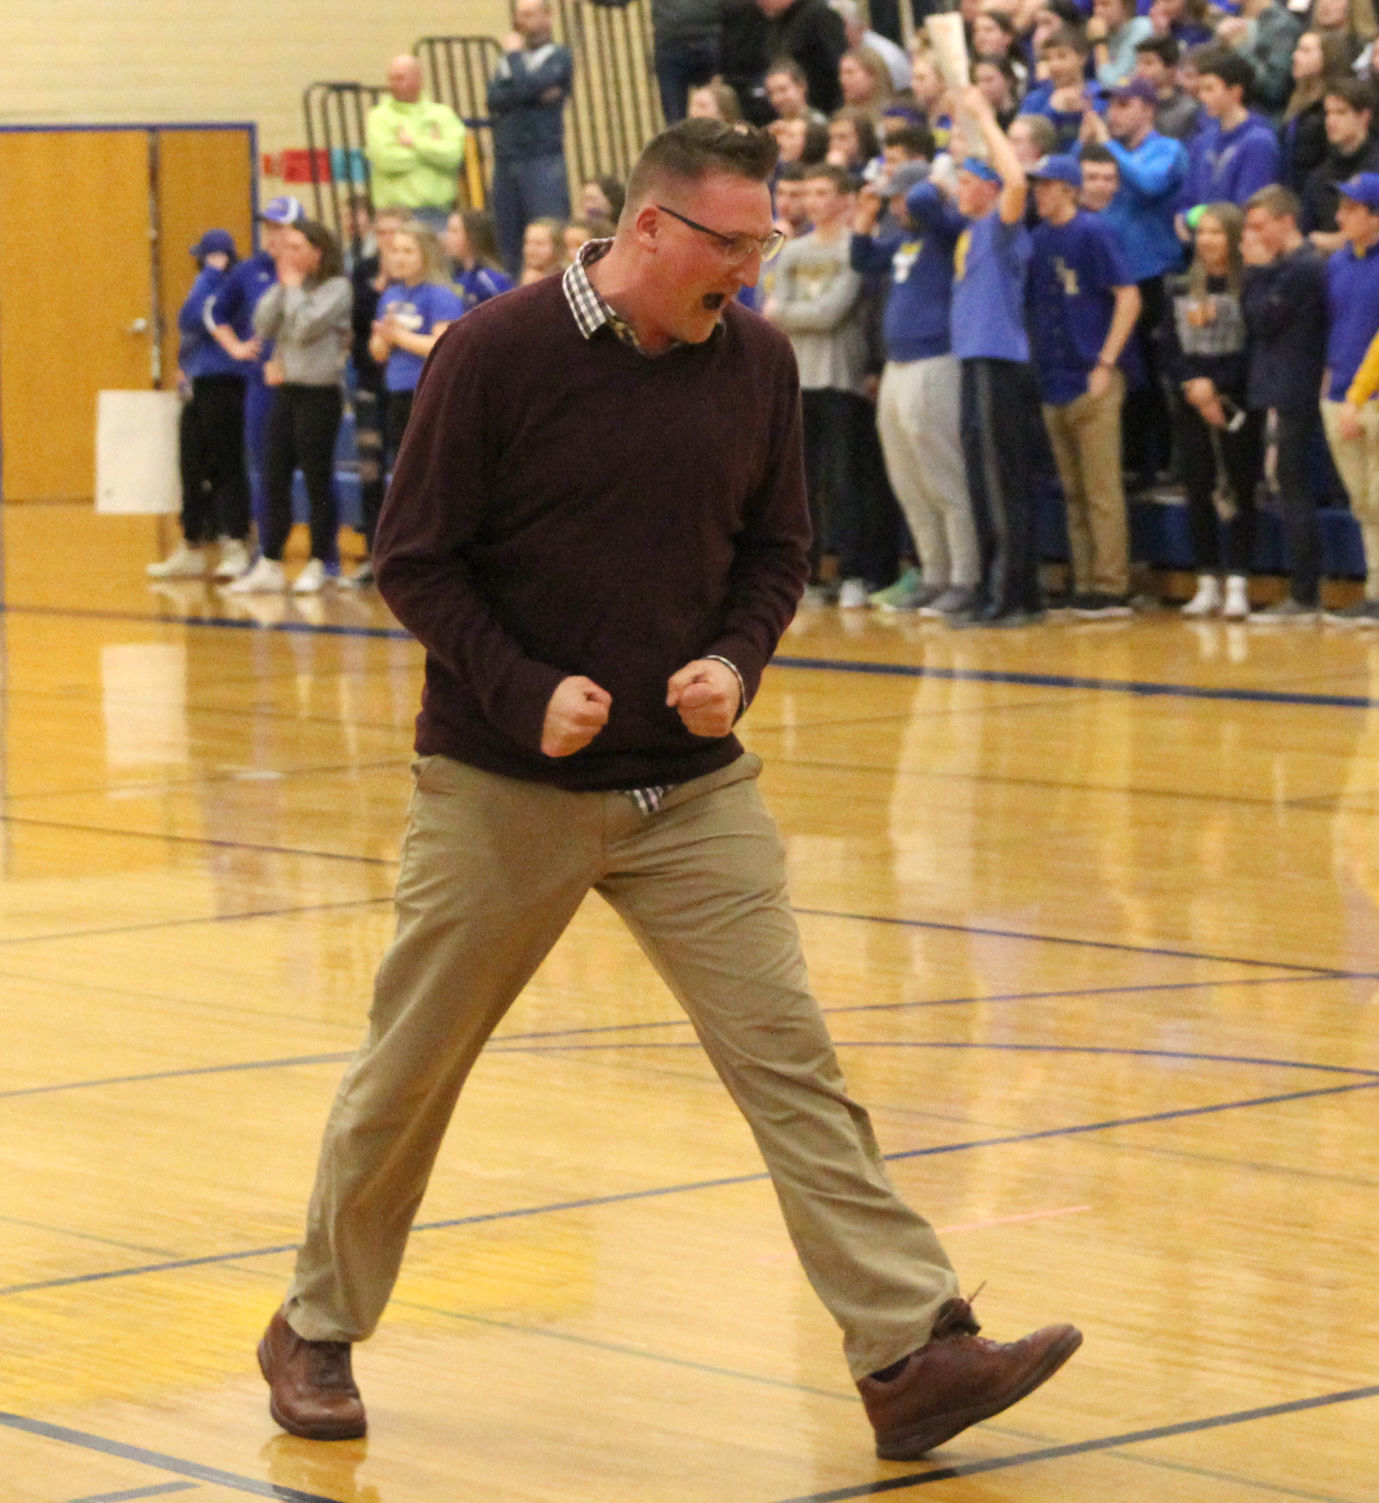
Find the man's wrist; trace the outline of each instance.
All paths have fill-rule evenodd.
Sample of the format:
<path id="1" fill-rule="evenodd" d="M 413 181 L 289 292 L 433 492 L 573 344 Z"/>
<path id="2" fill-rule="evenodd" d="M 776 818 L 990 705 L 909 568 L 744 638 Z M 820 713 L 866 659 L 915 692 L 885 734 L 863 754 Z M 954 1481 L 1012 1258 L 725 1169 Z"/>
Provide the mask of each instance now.
<path id="1" fill-rule="evenodd" d="M 718 654 L 708 654 L 705 660 L 719 663 L 727 667 L 736 679 L 739 690 L 739 705 L 734 719 L 740 717 L 745 711 L 747 707 L 747 693 L 744 679 L 739 669 L 730 659 Z"/>

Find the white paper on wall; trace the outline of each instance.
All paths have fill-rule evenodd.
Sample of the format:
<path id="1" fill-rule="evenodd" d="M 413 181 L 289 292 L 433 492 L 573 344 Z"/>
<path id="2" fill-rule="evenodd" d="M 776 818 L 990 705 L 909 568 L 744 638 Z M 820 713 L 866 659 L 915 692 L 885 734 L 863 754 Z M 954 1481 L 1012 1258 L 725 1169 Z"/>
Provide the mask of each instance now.
<path id="1" fill-rule="evenodd" d="M 176 392 L 106 390 L 98 393 L 96 449 L 96 511 L 125 514 L 176 514 L 181 504 L 178 458 L 178 427 L 181 404 Z"/>

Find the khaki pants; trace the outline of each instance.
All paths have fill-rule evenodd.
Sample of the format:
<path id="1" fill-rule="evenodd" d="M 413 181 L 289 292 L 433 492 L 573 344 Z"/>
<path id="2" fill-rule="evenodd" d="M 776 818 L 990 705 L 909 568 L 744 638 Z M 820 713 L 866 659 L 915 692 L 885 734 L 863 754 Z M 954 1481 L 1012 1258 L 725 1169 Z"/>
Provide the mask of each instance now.
<path id="1" fill-rule="evenodd" d="M 1121 412 L 1125 383 L 1123 373 L 1114 370 L 1107 391 L 1097 398 L 1087 393 L 1064 405 L 1044 405 L 1042 410 L 1064 495 L 1074 588 L 1076 592 L 1124 596 L 1129 589 L 1128 520 L 1122 477 L 1121 442 Z"/>
<path id="2" fill-rule="evenodd" d="M 397 890 L 398 932 L 378 974 L 368 1036 L 344 1077 L 329 1122 L 287 1309 L 292 1327 L 305 1339 L 361 1340 L 374 1330 L 392 1290 L 410 1229 L 461 1087 L 490 1034 L 593 887 L 615 908 L 685 1009 L 711 1061 L 752 1128 L 806 1275 L 844 1332 L 845 1353 L 854 1378 L 888 1365 L 923 1343 L 939 1306 L 957 1292 L 956 1278 L 931 1226 L 895 1196 L 864 1111 L 848 1097 L 830 1038 L 810 990 L 784 880 L 784 849 L 756 788 L 759 759 L 745 754 L 729 767 L 671 790 L 658 814 L 645 816 L 621 793 L 575 793 L 495 776 L 440 756 L 419 759 Z"/>
<path id="3" fill-rule="evenodd" d="M 926 586 L 973 588 L 980 582 L 980 560 L 961 444 L 961 371 L 956 357 L 945 355 L 905 362 L 887 362 L 878 392 L 877 421 L 888 477 L 901 506 L 917 550 Z"/>
<path id="4" fill-rule="evenodd" d="M 1362 433 L 1358 439 L 1350 440 L 1342 437 L 1339 430 L 1339 418 L 1347 403 L 1325 399 L 1321 403 L 1322 417 L 1329 448 L 1350 498 L 1351 509 L 1361 530 L 1367 575 L 1366 599 L 1379 600 L 1379 403 L 1369 403 L 1359 411 Z"/>

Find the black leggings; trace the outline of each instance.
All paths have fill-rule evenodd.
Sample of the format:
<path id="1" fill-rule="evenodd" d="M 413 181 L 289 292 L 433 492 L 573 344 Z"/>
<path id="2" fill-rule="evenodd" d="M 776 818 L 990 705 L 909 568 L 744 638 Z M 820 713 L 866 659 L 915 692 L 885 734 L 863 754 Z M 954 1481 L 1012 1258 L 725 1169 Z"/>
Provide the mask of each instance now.
<path id="1" fill-rule="evenodd" d="M 266 469 L 267 487 L 267 534 L 263 541 L 264 556 L 280 562 L 292 523 L 292 480 L 295 469 L 302 472 L 310 506 L 311 557 L 328 562 L 336 556 L 338 519 L 333 477 L 335 446 L 342 415 L 342 393 L 338 384 L 329 387 L 285 384 L 277 387 L 268 424 Z"/>
<path id="2" fill-rule="evenodd" d="M 1204 573 L 1220 567 L 1230 574 L 1247 574 L 1251 571 L 1256 529 L 1255 494 L 1262 468 L 1263 412 L 1248 411 L 1243 426 L 1234 432 L 1211 428 L 1192 405 L 1180 397 L 1178 404 L 1179 465 L 1186 495 L 1195 568 Z M 1212 496 L 1222 480 L 1228 482 L 1235 499 L 1235 515 L 1226 523 L 1220 519 Z M 1224 393 L 1231 401 L 1243 402 L 1243 393 Z"/>
<path id="3" fill-rule="evenodd" d="M 244 378 L 226 375 L 194 378 L 191 399 L 184 406 L 180 415 L 179 450 L 182 491 L 181 527 L 187 544 L 198 547 L 220 536 L 242 541 L 247 537 L 249 524 L 249 493 L 244 446 Z"/>

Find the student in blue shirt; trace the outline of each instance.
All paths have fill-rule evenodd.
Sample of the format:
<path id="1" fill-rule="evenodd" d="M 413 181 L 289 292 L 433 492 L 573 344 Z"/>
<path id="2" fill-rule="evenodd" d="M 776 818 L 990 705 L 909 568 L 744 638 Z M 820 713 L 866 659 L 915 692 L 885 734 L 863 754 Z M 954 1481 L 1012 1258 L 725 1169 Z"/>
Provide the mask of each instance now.
<path id="1" fill-rule="evenodd" d="M 179 313 L 179 385 L 186 396 L 179 419 L 179 459 L 182 489 L 181 542 L 169 556 L 146 567 L 152 580 L 204 577 L 209 566 L 205 547 L 219 539 L 220 553 L 214 577 L 229 580 L 248 567 L 249 492 L 244 457 L 244 390 L 247 370 L 214 339 L 207 321 L 207 312 L 238 258 L 232 235 L 224 229 L 209 229 L 191 249 L 200 270 Z"/>
<path id="2" fill-rule="evenodd" d="M 1271 124 L 1246 106 L 1255 80 L 1251 65 L 1239 54 L 1224 50 L 1203 55 L 1197 62 L 1199 100 L 1208 118 L 1189 148 L 1189 167 L 1178 197 L 1177 233 L 1184 246 L 1194 242 L 1186 215 L 1192 208 L 1222 202 L 1242 206 L 1255 191 L 1281 178 L 1282 158 L 1277 134 Z"/>
<path id="3" fill-rule="evenodd" d="M 1329 325 L 1327 349 L 1327 378 L 1322 404 L 1322 415 L 1330 450 L 1347 490 L 1363 541 L 1367 573 L 1365 599 L 1357 606 L 1335 614 L 1355 624 L 1379 626 L 1379 403 L 1371 401 L 1358 409 L 1347 401 L 1348 390 L 1372 341 L 1379 332 L 1379 173 L 1362 173 L 1339 185 L 1338 228 L 1347 242 L 1330 257 L 1327 266 Z"/>
<path id="4" fill-rule="evenodd" d="M 450 263 L 451 276 L 467 311 L 516 285 L 502 268 L 492 218 L 482 210 L 466 209 L 450 214 L 442 244 Z"/>
<path id="5" fill-rule="evenodd" d="M 1090 620 L 1130 615 L 1128 522 L 1121 470 L 1121 412 L 1126 380 L 1117 365 L 1139 314 L 1140 300 L 1115 234 L 1103 217 L 1078 208 L 1082 172 L 1075 157 L 1055 154 L 1028 171 L 1041 223 L 1033 232 L 1027 296 L 1032 352 L 1043 400 L 1043 413 L 1065 498 L 1073 582 L 1072 612 Z"/>
<path id="6" fill-rule="evenodd" d="M 888 476 L 904 513 L 922 567 L 871 598 L 881 608 L 943 616 L 972 609 L 979 579 L 980 562 L 961 444 L 959 366 L 951 351 L 950 311 L 955 247 L 966 223 L 929 180 L 929 163 L 918 161 L 899 164 L 874 188 L 860 194 L 850 252 L 852 269 L 864 276 L 891 272 L 883 317 L 885 363 L 878 396 L 876 418 Z M 875 234 L 885 200 L 903 228 L 892 234 Z"/>
<path id="7" fill-rule="evenodd" d="M 1168 468 L 1170 417 L 1164 396 L 1160 337 L 1165 313 L 1164 278 L 1182 264 L 1183 249 L 1174 229 L 1174 208 L 1189 165 L 1185 146 L 1155 129 L 1158 92 L 1147 78 L 1135 78 L 1112 93 L 1105 121 L 1090 115 L 1084 125 L 1083 141 L 1101 143 L 1116 161 L 1120 186 L 1105 213 L 1107 223 L 1117 233 L 1131 279 L 1139 288 L 1141 309 L 1136 332 L 1147 375 L 1144 387 L 1124 408 L 1126 462 L 1144 489 L 1152 488 L 1159 470 Z"/>
<path id="8" fill-rule="evenodd" d="M 391 281 L 380 297 L 369 348 L 373 358 L 384 366 L 386 397 L 385 443 L 390 464 L 395 457 L 410 415 L 413 396 L 426 359 L 443 331 L 465 311 L 458 292 L 444 281 L 441 246 L 435 235 L 422 223 L 412 220 L 394 232 L 386 266 Z"/>
<path id="9" fill-rule="evenodd" d="M 966 622 L 1015 627 L 1042 614 L 1031 484 L 1042 439 L 1038 388 L 1032 371 L 1023 304 L 1031 239 L 1023 221 L 1028 193 L 1025 171 L 979 88 L 971 86 L 962 95 L 964 106 L 983 133 L 992 161 L 969 156 L 957 171 L 957 208 L 969 223 L 957 241 L 951 313 L 952 352 L 961 362 L 963 452 L 982 565 L 979 598 Z"/>
<path id="10" fill-rule="evenodd" d="M 1039 115 L 1049 120 L 1057 133 L 1057 152 L 1073 151 L 1079 137 L 1087 110 L 1101 111 L 1105 108 L 1106 90 L 1098 83 L 1088 80 L 1086 73 L 1090 45 L 1080 28 L 1065 25 L 1053 32 L 1043 44 L 1040 55 L 1047 74 L 1047 80 L 1028 92 L 1020 107 L 1020 114 Z"/>

